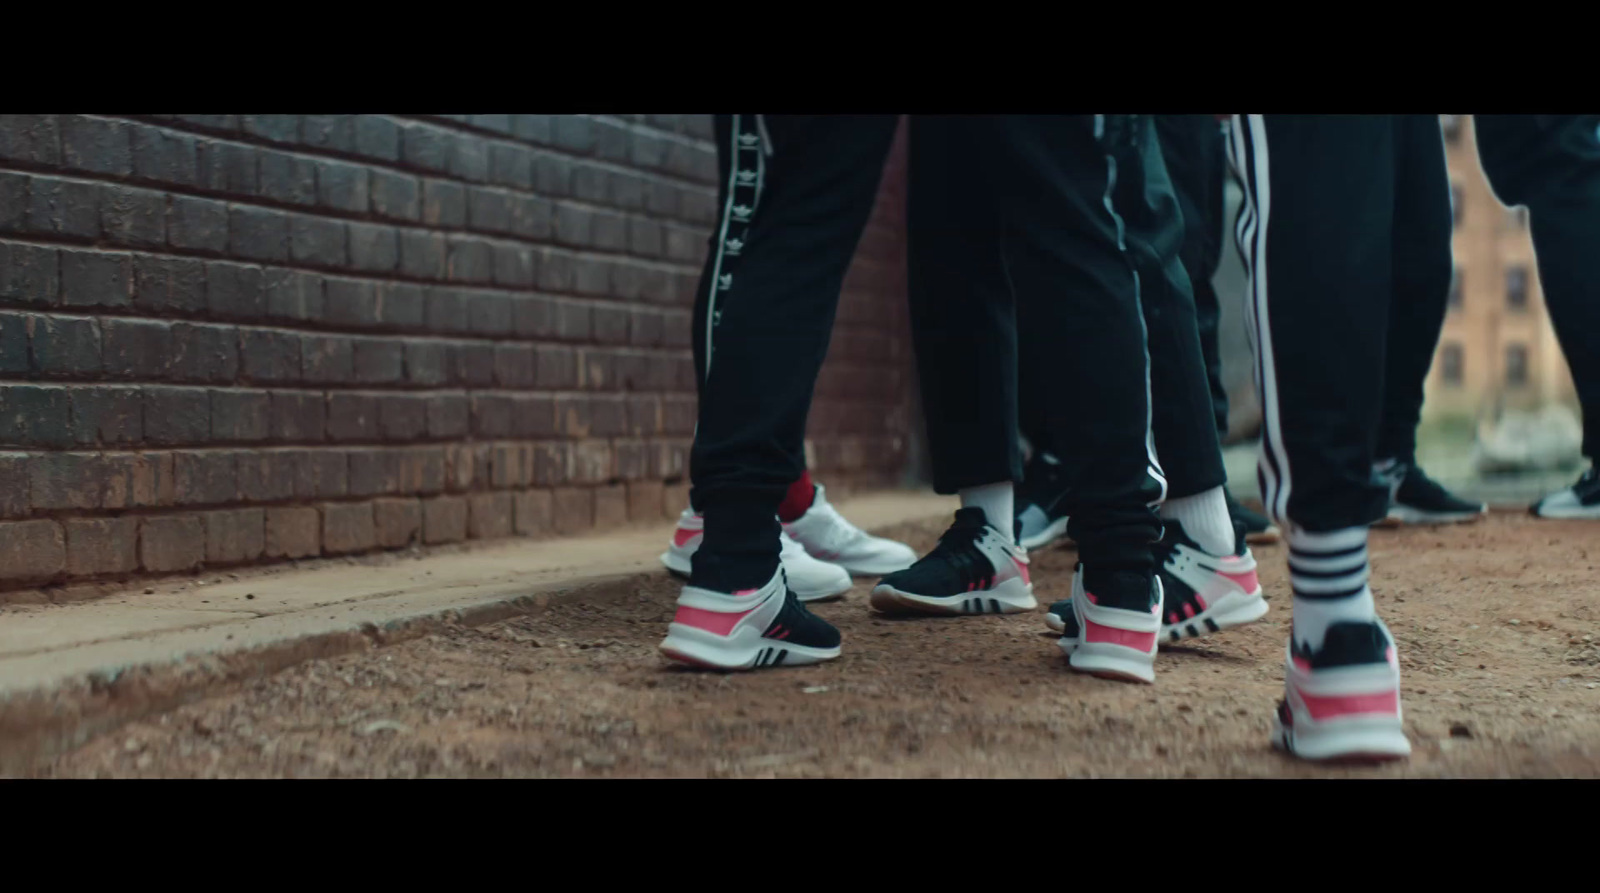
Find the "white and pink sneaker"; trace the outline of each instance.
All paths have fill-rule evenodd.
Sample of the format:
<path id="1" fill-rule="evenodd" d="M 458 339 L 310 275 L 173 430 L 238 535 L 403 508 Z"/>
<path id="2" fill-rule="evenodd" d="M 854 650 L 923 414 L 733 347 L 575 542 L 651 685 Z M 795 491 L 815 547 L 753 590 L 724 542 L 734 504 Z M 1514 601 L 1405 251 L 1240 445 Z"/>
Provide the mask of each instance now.
<path id="1" fill-rule="evenodd" d="M 841 636 L 834 627 L 807 611 L 786 584 L 784 569 L 780 567 L 771 580 L 761 588 L 727 593 L 686 585 L 678 599 L 676 613 L 659 648 L 665 656 L 683 663 L 711 669 L 732 670 L 813 664 L 839 657 Z"/>
<path id="2" fill-rule="evenodd" d="M 1362 622 L 1343 621 L 1328 626 L 1322 645 L 1314 650 L 1300 644 L 1292 633 L 1287 655 L 1285 695 L 1275 716 L 1273 744 L 1280 749 L 1307 760 L 1385 761 L 1407 757 L 1412 749 L 1402 727 L 1399 664 L 1392 636 L 1380 619 Z"/>
<path id="3" fill-rule="evenodd" d="M 1154 682 L 1154 664 L 1159 647 L 1164 599 L 1161 574 L 1152 575 L 1149 595 L 1112 605 L 1085 590 L 1081 563 L 1074 575 L 1070 606 L 1072 616 L 1066 622 L 1058 645 L 1069 657 L 1069 665 L 1075 670 L 1104 678 L 1149 683 Z"/>

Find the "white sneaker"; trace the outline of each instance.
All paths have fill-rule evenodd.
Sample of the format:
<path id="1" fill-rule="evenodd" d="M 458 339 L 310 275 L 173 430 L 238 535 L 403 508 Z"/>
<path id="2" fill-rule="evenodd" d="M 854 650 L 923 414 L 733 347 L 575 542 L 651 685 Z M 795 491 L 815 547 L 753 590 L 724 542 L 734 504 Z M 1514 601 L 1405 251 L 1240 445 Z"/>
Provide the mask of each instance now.
<path id="1" fill-rule="evenodd" d="M 808 602 L 830 599 L 843 595 L 854 585 L 851 576 L 844 568 L 811 557 L 802 546 L 785 533 L 780 532 L 781 562 L 788 576 L 788 584 L 800 600 Z M 659 558 L 669 571 L 685 578 L 690 576 L 692 569 L 691 558 L 703 540 L 703 518 L 689 509 L 684 509 L 669 547 Z"/>
<path id="2" fill-rule="evenodd" d="M 801 518 L 784 525 L 786 532 L 814 558 L 839 565 L 851 574 L 866 576 L 882 576 L 908 568 L 917 561 L 918 556 L 912 548 L 900 542 L 869 535 L 842 517 L 827 501 L 824 487 L 820 484 L 815 487 L 814 502 Z"/>

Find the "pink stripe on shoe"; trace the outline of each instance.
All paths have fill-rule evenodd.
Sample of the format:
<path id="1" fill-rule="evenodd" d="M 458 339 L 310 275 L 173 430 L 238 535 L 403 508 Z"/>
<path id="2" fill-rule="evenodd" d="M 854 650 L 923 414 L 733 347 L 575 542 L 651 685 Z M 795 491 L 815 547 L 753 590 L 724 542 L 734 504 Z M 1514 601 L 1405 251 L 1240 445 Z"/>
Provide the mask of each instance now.
<path id="1" fill-rule="evenodd" d="M 1157 634 L 1153 632 L 1144 632 L 1127 630 L 1101 625 L 1085 617 L 1084 641 L 1092 643 L 1105 643 L 1118 645 L 1149 653 L 1156 647 Z"/>
<path id="2" fill-rule="evenodd" d="M 727 636 L 740 620 L 749 615 L 755 608 L 740 613 L 727 613 L 711 611 L 685 606 L 678 606 L 673 622 L 704 630 L 720 636 Z"/>
<path id="3" fill-rule="evenodd" d="M 701 534 L 701 531 L 684 528 L 679 527 L 675 531 L 673 539 L 675 545 L 681 548 L 686 546 L 693 540 Z"/>
<path id="4" fill-rule="evenodd" d="M 1297 688 L 1296 692 L 1313 720 L 1320 721 L 1351 716 L 1378 714 L 1394 715 L 1399 713 L 1399 694 L 1397 690 L 1373 694 L 1333 696 L 1316 696 L 1308 695 Z"/>
<path id="5" fill-rule="evenodd" d="M 1242 563 L 1240 559 L 1232 557 L 1221 560 L 1218 573 L 1238 585 L 1247 593 L 1254 593 L 1259 586 L 1257 571 L 1253 570 L 1236 572 L 1230 572 L 1225 568 L 1231 563 Z"/>

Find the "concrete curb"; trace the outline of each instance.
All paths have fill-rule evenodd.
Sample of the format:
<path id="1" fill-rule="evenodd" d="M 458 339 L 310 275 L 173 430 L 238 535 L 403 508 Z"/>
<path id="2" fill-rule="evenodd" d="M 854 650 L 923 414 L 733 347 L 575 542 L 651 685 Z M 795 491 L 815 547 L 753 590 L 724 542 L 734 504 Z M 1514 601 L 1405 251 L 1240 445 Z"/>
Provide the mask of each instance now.
<path id="1" fill-rule="evenodd" d="M 461 598 L 446 580 L 435 590 L 397 590 L 370 600 L 316 606 L 336 611 L 325 623 L 319 609 L 239 619 L 204 627 L 161 630 L 108 643 L 94 642 L 61 648 L 61 653 L 80 651 L 56 677 L 31 685 L 0 685 L 0 776 L 15 776 L 125 724 L 217 695 L 307 661 L 372 650 L 419 638 L 453 626 L 477 626 L 540 613 L 559 600 L 583 599 L 598 601 L 631 595 L 642 582 L 662 572 L 637 557 L 611 565 L 628 571 L 608 574 L 572 573 L 580 579 L 533 581 L 486 567 L 481 594 Z M 890 495 L 863 509 L 862 527 L 873 531 L 919 521 L 949 510 L 938 500 Z M 101 659 L 93 651 L 142 644 L 142 651 L 167 655 L 129 660 Z M 242 641 L 224 646 L 225 629 L 234 629 Z M 646 534 L 653 550 L 667 537 Z M 448 604 L 406 606 L 419 598 Z M 338 618 L 339 608 L 350 616 Z"/>
<path id="2" fill-rule="evenodd" d="M 425 611 L 379 623 L 364 621 L 233 650 L 186 654 L 164 663 L 147 663 L 116 670 L 99 671 L 58 685 L 20 693 L 0 701 L 0 775 L 15 775 L 130 722 L 230 691 L 245 682 L 269 676 L 304 662 L 373 650 L 423 637 L 453 626 L 477 626 L 543 612 L 556 599 L 580 598 L 598 601 L 630 594 L 649 575 L 631 574 L 531 594 L 489 597 L 472 604 Z"/>

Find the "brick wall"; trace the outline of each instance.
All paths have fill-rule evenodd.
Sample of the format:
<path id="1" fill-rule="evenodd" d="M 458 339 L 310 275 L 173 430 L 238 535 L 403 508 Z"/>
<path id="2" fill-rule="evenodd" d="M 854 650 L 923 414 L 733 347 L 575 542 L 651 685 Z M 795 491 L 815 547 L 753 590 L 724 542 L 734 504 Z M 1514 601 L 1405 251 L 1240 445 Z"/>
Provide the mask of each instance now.
<path id="1" fill-rule="evenodd" d="M 0 115 L 0 590 L 506 536 L 548 536 L 674 516 L 684 503 L 687 452 L 695 419 L 689 312 L 715 206 L 715 159 L 707 116 L 150 116 Z M 900 147 L 846 289 L 832 351 L 818 388 L 808 447 L 818 477 L 843 489 L 894 481 L 905 459 L 908 422 Z"/>

